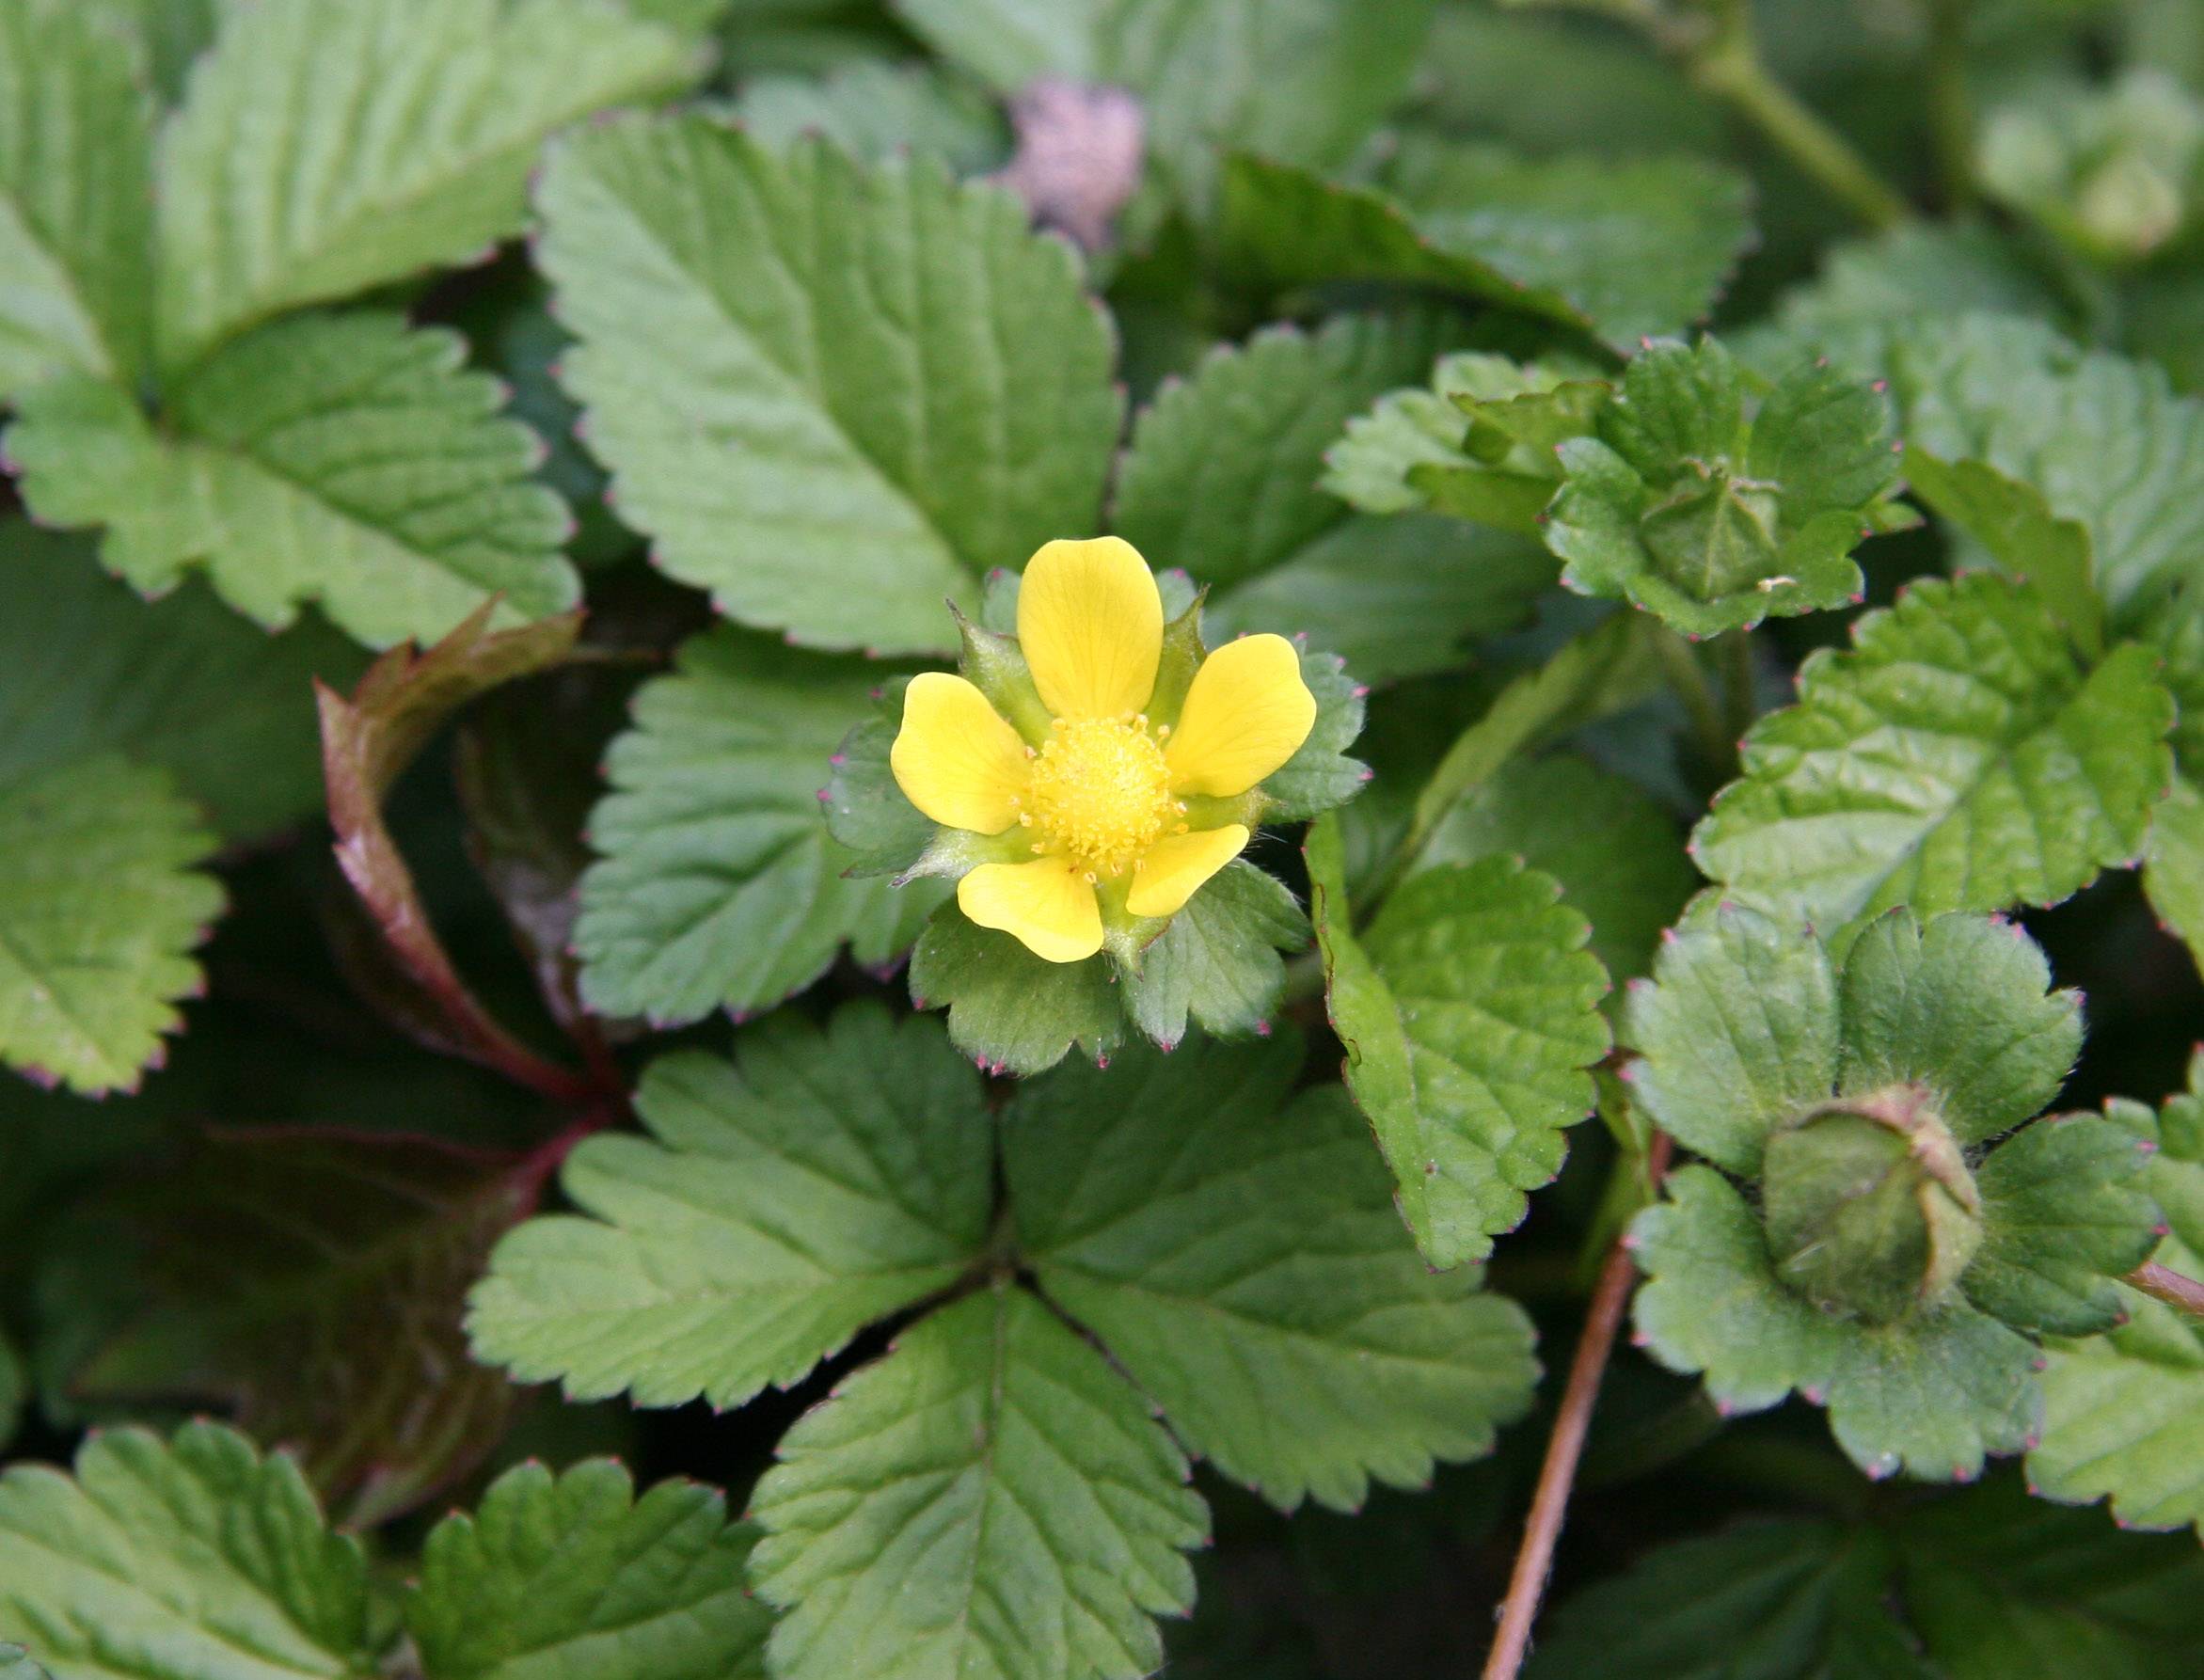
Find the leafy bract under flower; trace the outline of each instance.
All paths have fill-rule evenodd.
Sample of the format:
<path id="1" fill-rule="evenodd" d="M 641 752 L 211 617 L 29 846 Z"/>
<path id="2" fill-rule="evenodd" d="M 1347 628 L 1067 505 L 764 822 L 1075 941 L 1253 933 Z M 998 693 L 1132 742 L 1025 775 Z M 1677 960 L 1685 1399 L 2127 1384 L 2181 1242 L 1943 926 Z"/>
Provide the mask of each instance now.
<path id="1" fill-rule="evenodd" d="M 1028 564 L 1018 601 L 1016 641 L 967 627 L 970 676 L 926 673 L 912 681 L 889 759 L 896 785 L 928 819 L 983 843 L 959 851 L 978 861 L 959 880 L 959 905 L 974 924 L 1009 933 L 1042 959 L 1078 963 L 1102 950 L 1106 927 L 1168 919 L 1246 846 L 1261 807 L 1260 781 L 1285 766 L 1308 737 L 1319 711 L 1293 645 L 1278 635 L 1251 635 L 1203 657 L 1193 609 L 1167 627 L 1155 578 L 1130 544 L 1111 537 L 1046 544 Z"/>

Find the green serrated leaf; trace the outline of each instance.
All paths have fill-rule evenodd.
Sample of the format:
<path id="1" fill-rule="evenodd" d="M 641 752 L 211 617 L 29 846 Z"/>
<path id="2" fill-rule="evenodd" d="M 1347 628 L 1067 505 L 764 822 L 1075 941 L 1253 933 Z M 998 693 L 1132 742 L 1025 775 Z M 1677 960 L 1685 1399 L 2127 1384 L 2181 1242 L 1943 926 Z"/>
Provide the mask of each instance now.
<path id="1" fill-rule="evenodd" d="M 1796 344 L 1830 331 L 1940 316 L 2005 314 L 2055 323 L 2070 307 L 2053 280 L 2012 235 L 1980 223 L 1917 220 L 1870 237 L 1843 242 L 1829 248 L 1816 279 L 1785 293 L 1770 332 L 1773 341 Z M 1782 361 L 1784 356 L 1762 357 L 1756 353 L 1748 359 Z"/>
<path id="2" fill-rule="evenodd" d="M 1692 159 L 1663 159 L 1625 164 L 1578 157 L 1527 162 L 1486 148 L 1421 146 L 1408 150 L 1388 177 L 1391 191 L 1338 184 L 1308 170 L 1243 152 L 1228 153 L 1223 181 L 1222 236 L 1230 265 L 1279 289 L 1334 280 L 1371 280 L 1441 288 L 1582 330 L 1625 354 L 1643 336 L 1686 327 L 1705 315 L 1749 235 L 1743 183 L 1726 171 Z"/>
<path id="3" fill-rule="evenodd" d="M 357 1543 L 328 1531 L 302 1476 L 288 1457 L 262 1457 L 243 1436 L 217 1425 L 195 1422 L 166 1442 L 135 1428 L 100 1434 L 78 1450 L 73 1477 L 42 1466 L 21 1464 L 0 1477 L 0 1623 L 60 1680 L 175 1680 L 249 1673 L 257 1680 L 357 1680 L 371 1672 L 367 1571 Z"/>
<path id="4" fill-rule="evenodd" d="M 162 259 L 159 292 L 162 361 L 171 370 L 189 366 L 219 341 L 289 309 L 352 295 L 427 268 L 467 262 L 521 229 L 526 182 L 547 134 L 595 110 L 677 84 L 690 61 L 679 37 L 588 0 L 270 0 L 266 5 L 225 8 L 215 48 L 194 71 L 184 106 L 164 136 L 159 177 Z"/>
<path id="5" fill-rule="evenodd" d="M 1526 1408 L 1535 1374 L 1529 1323 L 1514 1304 L 1481 1292 L 1476 1269 L 1432 1273 L 1401 1228 L 1387 1175 L 1370 1154 L 1364 1127 L 1336 1088 L 1289 1099 L 1302 1059 L 1298 1041 L 1284 1038 L 1238 1047 L 1198 1041 L 1169 1056 L 1141 1046 L 1102 1071 L 1074 1065 L 1023 1087 L 1004 1117 L 1005 1169 L 1021 1244 L 1048 1295 L 1102 1339 L 1113 1357 L 1157 1403 L 1187 1448 L 1288 1510 L 1307 1496 L 1341 1511 L 1360 1506 L 1372 1478 L 1395 1486 L 1426 1483 L 1435 1462 L 1488 1452 L 1496 1429 Z"/>
<path id="6" fill-rule="evenodd" d="M 25 398 L 5 441 L 34 515 L 68 527 L 104 525 L 103 561 L 143 593 L 164 593 L 198 566 L 230 606 L 272 628 L 292 624 L 303 600 L 316 600 L 335 623 L 370 647 L 440 636 L 492 595 L 502 596 L 501 620 L 542 617 L 575 604 L 579 582 L 559 551 L 571 523 L 556 495 L 529 480 L 541 450 L 526 428 L 499 415 L 499 382 L 463 368 L 465 342 L 449 331 L 410 328 L 397 314 L 295 316 L 230 344 L 179 388 L 158 426 L 121 389 L 75 377 L 47 385 Z"/>
<path id="7" fill-rule="evenodd" d="M 1155 1671 L 1163 1653 L 1154 1615 L 1183 1613 L 1193 1600 L 1192 1572 L 1181 1553 L 1207 1538 L 1208 1521 L 1179 1449 L 1149 1415 L 1137 1392 L 1028 1292 L 1002 1284 L 932 1314 L 903 1334 L 892 1354 L 854 1376 L 790 1430 L 752 1499 L 765 1534 L 751 1558 L 756 1591 L 784 1611 L 769 1648 L 776 1680 L 1128 1680 Z"/>
<path id="8" fill-rule="evenodd" d="M 757 76 L 743 83 L 729 110 L 746 131 L 765 146 L 785 151 L 811 133 L 822 135 L 851 155 L 866 162 L 885 162 L 900 152 L 937 157 L 961 176 L 999 168 L 1009 153 L 1008 135 L 1000 112 L 978 89 L 930 66 L 859 59 L 816 79 L 785 74 Z"/>
<path id="9" fill-rule="evenodd" d="M 135 1087 L 141 1070 L 160 1058 L 162 1038 L 181 1024 L 174 1001 L 200 989 L 199 968 L 188 954 L 224 906 L 224 891 L 212 877 L 191 868 L 213 851 L 214 840 L 163 771 L 105 754 L 30 772 L 0 783 L 0 852 L 8 862 L 0 892 L 0 1059 L 40 1081 L 87 1093 Z"/>
<path id="10" fill-rule="evenodd" d="M 1493 857 L 1416 874 L 1387 895 L 1366 935 L 1351 927 L 1337 823 L 1312 828 L 1308 848 L 1317 933 L 1326 968 L 1331 1018 L 1347 1050 L 1346 1083 L 1371 1121 L 1399 1186 L 1399 1207 L 1426 1259 L 1439 1267 L 1484 1258 L 1494 1234 L 1512 1228 L 1527 1211 L 1527 1192 L 1551 1181 L 1566 1150 L 1562 1131 L 1593 1111 L 1593 1087 L 1586 1069 L 1606 1055 L 1611 1040 L 1598 1006 L 1609 984 L 1596 958 L 1584 948 L 1590 930 L 1581 914 L 1559 903 L 1559 885 L 1510 857 Z"/>
<path id="11" fill-rule="evenodd" d="M 1794 353 L 1816 349 L 1854 372 L 1886 379 L 1908 442 L 1946 461 L 1974 459 L 2038 491 L 2053 515 L 2080 522 L 2090 533 L 2097 579 L 2115 632 L 2133 630 L 2190 575 L 2204 534 L 2204 506 L 2190 491 L 2204 465 L 2204 401 L 2175 393 L 2163 369 L 2103 353 L 2083 353 L 2047 325 L 2013 317 L 1977 315 L 1930 321 L 1868 324 L 1810 336 Z"/>
<path id="12" fill-rule="evenodd" d="M 2109 1498 L 2114 1514 L 2126 1526 L 2158 1529 L 2197 1524 L 2204 1534 L 2204 1496 L 2194 1472 L 2204 1447 L 2204 1326 L 2172 1307 L 2124 1286 L 2117 1292 L 2132 1321 L 2103 1336 L 2050 1345 L 2044 1379 L 2048 1408 L 2041 1440 L 2027 1460 L 2032 1485 L 2051 1498 L 2079 1502 Z M 2152 1126 L 2147 1109 L 2116 1103 L 2110 1115 L 2156 1149 L 2144 1174 L 2143 1185 L 2162 1209 L 2168 1230 L 2150 1259 L 2187 1278 L 2204 1280 L 2204 1061 L 2191 1060 L 2190 1090 L 2169 1100 Z"/>
<path id="13" fill-rule="evenodd" d="M 1103 956 L 1075 963 L 1054 963 L 1037 956 L 1009 933 L 977 927 L 953 903 L 943 904 L 928 923 L 911 957 L 910 988 L 913 1005 L 922 1009 L 946 1006 L 948 1034 L 958 1048 L 992 1071 L 1030 1076 L 1055 1065 L 1075 1046 L 1096 1059 L 1105 1058 L 1125 1038 L 1124 1012 L 1111 963 Z"/>
<path id="14" fill-rule="evenodd" d="M 1844 963 L 1841 989 L 1843 1039 L 1836 1084 L 1840 1093 L 1860 1094 L 1902 1082 L 1922 1086 L 1933 1094 L 1935 1110 L 1962 1145 L 1978 1146 L 2037 1116 L 2055 1098 L 2079 1055 L 2082 1040 L 2081 996 L 2071 991 L 2052 991 L 2050 967 L 2041 951 L 2019 926 L 1995 918 L 1947 914 L 1923 923 L 1903 908 L 1878 918 L 1852 943 Z"/>
<path id="15" fill-rule="evenodd" d="M 1813 654 L 1800 672 L 1800 704 L 1762 719 L 1745 738 L 1743 777 L 1723 791 L 1693 836 L 1699 866 L 1733 895 L 1831 931 L 1894 904 L 1908 903 L 1922 914 L 2055 903 L 2085 885 L 2101 868 L 2135 862 L 2171 763 L 2162 740 L 2173 715 L 2149 650 L 2131 644 L 2086 671 L 2056 619 L 2034 592 L 1990 574 L 1915 582 L 1895 606 L 1858 620 L 1852 650 Z"/>
<path id="16" fill-rule="evenodd" d="M 468 1326 L 477 1355 L 531 1382 L 558 1378 L 578 1400 L 627 1392 L 639 1405 L 677 1405 L 702 1394 L 717 1408 L 737 1406 L 769 1383 L 789 1386 L 866 1324 L 952 1282 L 985 1244 L 992 1145 L 977 1076 L 949 1049 L 939 1023 L 920 1017 L 898 1023 L 875 1004 L 848 1005 L 824 1030 L 781 1015 L 742 1036 L 734 1063 L 697 1052 L 676 1053 L 651 1065 L 635 1099 L 651 1138 L 602 1134 L 570 1156 L 561 1181 L 581 1214 L 536 1217 L 504 1239 L 471 1300 Z"/>
<path id="17" fill-rule="evenodd" d="M 1141 953 L 1139 973 L 1118 975 L 1124 1009 L 1135 1027 L 1166 1051 L 1185 1038 L 1189 1020 L 1212 1033 L 1229 1037 L 1265 1029 L 1280 996 L 1285 973 L 1281 955 L 1300 952 L 1311 939 L 1307 915 L 1288 889 L 1260 867 L 1237 859 L 1208 881 Z"/>
<path id="18" fill-rule="evenodd" d="M 591 816 L 590 839 L 602 857 L 584 877 L 575 937 L 585 999 L 600 1012 L 684 1024 L 722 1007 L 741 1015 L 766 1008 L 817 978 L 846 943 L 861 963 L 886 964 L 908 947 L 948 889 L 928 881 L 898 889 L 882 880 L 844 879 L 859 855 L 830 834 L 820 805 L 838 741 L 887 674 L 857 658 L 815 656 L 729 626 L 685 642 L 672 674 L 648 683 L 633 703 L 634 728 L 614 741 L 606 765 L 611 791 Z"/>
<path id="19" fill-rule="evenodd" d="M 1693 349 L 1673 341 L 1652 344 L 1630 363 L 1614 404 L 1598 416 L 1598 436 L 1562 441 L 1559 454 L 1566 477 L 1546 515 L 1546 544 L 1568 563 L 1562 580 L 1580 593 L 1630 601 L 1693 637 L 1748 628 L 1769 613 L 1793 614 L 1840 606 L 1860 594 L 1862 577 L 1849 557 L 1896 475 L 1887 404 L 1868 386 L 1811 366 L 1776 385 L 1748 421 L 1740 376 L 1725 349 L 1709 340 Z"/>
<path id="20" fill-rule="evenodd" d="M 656 562 L 676 579 L 708 589 L 726 614 L 818 646 L 952 652 L 943 595 L 973 610 L 989 568 L 1021 564 L 1045 539 L 1093 531 L 1118 418 L 1109 326 L 1082 291 L 1075 260 L 1064 244 L 1030 233 L 1024 204 L 999 189 L 957 185 L 936 163 L 863 168 L 822 143 L 801 141 L 783 156 L 707 119 L 614 121 L 558 145 L 541 188 L 543 264 L 556 285 L 561 316 L 581 341 L 564 362 L 567 387 L 584 404 L 590 446 L 610 467 L 621 516 L 656 539 Z"/>
<path id="21" fill-rule="evenodd" d="M 311 684 L 350 687 L 365 662 L 356 646 L 313 620 L 273 641 L 219 605 L 203 586 L 193 582 L 151 605 L 99 571 L 89 543 L 13 521 L 0 526 L 0 781 L 111 750 L 167 770 L 233 840 L 253 840 L 321 808 L 324 791 Z"/>
<path id="22" fill-rule="evenodd" d="M 404 1136 L 378 1137 L 309 1126 L 209 1131 L 182 1165 L 144 1182 L 116 1185 L 78 1214 L 78 1241 L 105 1257 L 116 1293 L 117 1315 L 58 1377 L 84 1403 L 195 1403 L 227 1406 L 257 1437 L 288 1442 L 323 1499 L 351 1527 L 372 1526 L 414 1508 L 469 1471 L 503 1434 L 518 1395 L 499 1373 L 469 1363 L 461 1308 L 495 1242 L 526 1210 L 532 1194 L 517 1159 Z"/>
<path id="23" fill-rule="evenodd" d="M 1983 1205 L 1984 1242 L 1961 1281 L 1968 1297 L 1986 1312 L 2017 1326 L 2070 1337 L 2111 1329 L 2127 1316 L 2115 1281 L 2144 1262 L 2158 1244 L 2159 1209 L 2141 1182 L 2149 1151 L 2133 1133 L 2099 1116 L 2076 1115 L 2045 1118 L 1998 1148 L 1976 1171 Z"/>
<path id="24" fill-rule="evenodd" d="M 1978 1475 L 1986 1454 L 2019 1452 L 2041 1426 L 2042 1398 L 2035 1375 L 2036 1348 L 2023 1336 L 1961 1302 L 1876 1326 L 1827 1315 L 1777 1278 L 1758 1215 L 1739 1192 L 1712 1167 L 1690 1165 L 1669 1176 L 1664 1202 L 1638 1215 L 1630 1238 L 1646 1277 L 1633 1303 L 1636 1326 L 1653 1355 L 1674 1371 L 1701 1373 L 1717 1406 L 1729 1413 L 1766 1410 L 1796 1390 L 1828 1408 L 1836 1441 L 1863 1471 L 1879 1478 L 1900 1470 L 1928 1482 Z"/>
<path id="25" fill-rule="evenodd" d="M 151 317 L 146 274 L 152 249 L 151 107 L 113 23 L 88 5 L 27 0 L 0 11 L 0 105 L 9 116 L 0 126 L 0 397 L 16 398 L 43 377 L 67 369 L 129 386 L 141 373 L 151 349 Z"/>
<path id="26" fill-rule="evenodd" d="M 2176 771 L 2165 796 L 2152 811 L 2141 880 L 2150 906 L 2164 925 L 2187 945 L 2194 959 L 2204 965 L 2204 792 L 2190 776 Z M 2192 715 L 2184 703 L 2182 716 Z"/>
<path id="27" fill-rule="evenodd" d="M 629 1472 L 617 1462 L 597 1458 L 555 1476 L 542 1465 L 526 1464 L 499 1478 L 472 1514 L 454 1514 L 433 1529 L 423 1548 L 420 1581 L 405 1601 L 405 1620 L 428 1680 L 521 1680 L 580 1668 L 595 1680 L 764 1680 L 763 1652 L 771 1616 L 749 1595 L 744 1571 L 756 1530 L 729 1521 L 719 1491 L 689 1482 L 661 1482 L 637 1499 Z"/>
<path id="28" fill-rule="evenodd" d="M 1262 780 L 1264 820 L 1278 823 L 1308 820 L 1353 799 L 1370 779 L 1369 768 L 1345 753 L 1360 734 L 1366 713 L 1364 688 L 1350 675 L 1342 659 L 1333 653 L 1310 650 L 1305 643 L 1300 649 L 1302 679 L 1317 704 L 1317 714 L 1307 738 L 1287 764 Z"/>

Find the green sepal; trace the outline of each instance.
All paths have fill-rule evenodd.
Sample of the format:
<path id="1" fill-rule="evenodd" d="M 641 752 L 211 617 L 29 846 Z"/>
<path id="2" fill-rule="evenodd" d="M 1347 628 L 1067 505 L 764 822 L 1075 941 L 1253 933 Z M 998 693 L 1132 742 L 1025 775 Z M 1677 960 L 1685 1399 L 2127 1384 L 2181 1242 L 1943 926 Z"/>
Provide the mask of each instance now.
<path id="1" fill-rule="evenodd" d="M 1137 967 L 1118 966 L 1119 988 L 1126 1014 L 1144 1035 L 1168 1051 L 1184 1038 L 1189 1021 L 1220 1038 L 1266 1031 L 1285 980 L 1282 957 L 1306 949 L 1312 937 L 1308 916 L 1289 890 L 1274 877 L 1244 860 L 1235 860 L 1208 881 L 1139 953 Z"/>
<path id="2" fill-rule="evenodd" d="M 1029 745 L 1038 747 L 1048 738 L 1051 718 L 1041 701 L 1017 638 L 972 621 L 951 602 L 947 605 L 960 633 L 959 673 L 979 689 L 998 714 L 1007 721 Z"/>
<path id="3" fill-rule="evenodd" d="M 1176 727 L 1195 674 L 1208 654 L 1202 638 L 1202 615 L 1208 594 L 1207 585 L 1197 588 L 1190 602 L 1171 616 L 1165 626 L 1156 681 L 1145 711 L 1153 728 Z"/>
<path id="4" fill-rule="evenodd" d="M 1074 963 L 1054 963 L 1036 955 L 1010 934 L 973 924 L 953 900 L 936 911 L 919 938 L 909 969 L 912 1003 L 921 1009 L 946 1005 L 949 1037 L 959 1049 L 993 1072 L 1029 1076 L 1054 1065 L 1075 1046 L 1100 1062 L 1124 1039 L 1125 1022 L 1111 964 L 1102 956 Z"/>

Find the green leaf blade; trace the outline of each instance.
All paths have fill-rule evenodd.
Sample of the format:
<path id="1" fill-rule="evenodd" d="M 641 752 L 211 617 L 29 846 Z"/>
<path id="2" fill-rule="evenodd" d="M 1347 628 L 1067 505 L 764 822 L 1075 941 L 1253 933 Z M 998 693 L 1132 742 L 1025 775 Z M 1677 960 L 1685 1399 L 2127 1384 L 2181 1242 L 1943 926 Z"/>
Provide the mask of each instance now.
<path id="1" fill-rule="evenodd" d="M 691 640 L 677 651 L 674 674 L 647 684 L 633 704 L 634 727 L 614 740 L 606 767 L 612 791 L 593 811 L 589 835 L 601 859 L 584 875 L 575 935 L 584 998 L 598 1011 L 680 1025 L 720 1009 L 749 1015 L 814 982 L 847 943 L 861 963 L 886 964 L 910 946 L 947 888 L 927 880 L 898 888 L 884 880 L 844 879 L 859 856 L 830 834 L 820 802 L 837 746 L 887 674 L 859 659 L 812 655 L 727 626 Z"/>
<path id="2" fill-rule="evenodd" d="M 579 339 L 564 368 L 625 519 L 654 538 L 657 563 L 676 579 L 710 590 L 723 613 L 815 646 L 882 652 L 954 651 L 944 595 L 975 610 L 989 568 L 1021 565 L 1044 540 L 1094 530 L 1118 415 L 1109 326 L 1085 294 L 1070 250 L 1028 231 L 1024 205 L 998 189 L 957 185 L 927 159 L 868 170 L 816 141 L 777 157 L 734 130 L 690 119 L 614 122 L 560 144 L 542 183 L 543 255 L 564 321 Z M 898 276 L 893 295 L 874 292 L 881 274 Z"/>
<path id="3" fill-rule="evenodd" d="M 1073 1066 L 1023 1088 L 1005 1119 L 1006 1170 L 1023 1247 L 1033 1256 L 1042 1290 L 1090 1330 L 1155 1402 L 1187 1447 L 1285 1509 L 1308 1497 L 1339 1510 L 1358 1508 L 1372 1479 L 1405 1487 L 1427 1482 L 1435 1463 L 1488 1452 L 1496 1429 L 1526 1406 L 1535 1372 L 1528 1323 L 1513 1304 L 1481 1292 L 1475 1269 L 1431 1273 L 1401 1228 L 1387 1179 L 1351 1106 L 1335 1091 L 1287 1099 L 1301 1058 L 1291 1039 L 1235 1046 L 1197 1041 L 1166 1057 L 1146 1049 L 1115 1059 L 1107 1072 Z"/>
<path id="4" fill-rule="evenodd" d="M 533 1381 L 559 1377 L 576 1399 L 628 1392 L 638 1405 L 678 1405 L 701 1394 L 720 1408 L 739 1404 L 769 1384 L 789 1386 L 866 1324 L 954 1281 L 986 1242 L 991 1143 L 977 1077 L 929 1020 L 895 1023 L 882 1009 L 852 1004 L 823 1032 L 784 1016 L 751 1031 L 733 1064 L 698 1053 L 674 1054 L 652 1066 L 636 1099 L 653 1138 L 610 1135 L 586 1141 L 569 1160 L 563 1182 L 582 1214 L 538 1217 L 503 1240 L 472 1298 L 468 1326 L 477 1355 Z"/>
<path id="5" fill-rule="evenodd" d="M 525 427 L 497 414 L 502 396 L 496 379 L 461 369 L 466 347 L 454 333 L 408 327 L 402 316 L 367 313 L 294 316 L 230 344 L 177 392 L 167 425 L 158 430 L 125 392 L 80 379 L 47 385 L 24 402 L 6 443 L 24 473 L 23 495 L 39 518 L 70 527 L 105 525 L 104 562 L 143 593 L 161 594 L 199 566 L 231 607 L 273 629 L 292 624 L 303 600 L 316 599 L 334 622 L 371 648 L 441 636 L 494 594 L 502 596 L 501 622 L 541 618 L 574 605 L 579 580 L 560 551 L 571 521 L 555 494 L 529 481 L 541 449 Z"/>
<path id="6" fill-rule="evenodd" d="M 778 1680 L 837 1680 L 857 1672 L 885 1680 L 1123 1680 L 1153 1672 L 1163 1656 L 1153 1615 L 1183 1613 L 1193 1600 L 1192 1574 L 1182 1553 L 1207 1537 L 1206 1512 L 1186 1483 L 1186 1462 L 1130 1386 L 1027 1292 L 1000 1285 L 922 1319 L 882 1361 L 856 1374 L 782 1439 L 778 1464 L 759 1482 L 753 1511 L 767 1533 L 753 1555 L 752 1577 L 760 1594 L 784 1609 L 769 1648 Z"/>
<path id="7" fill-rule="evenodd" d="M 744 1570 L 756 1531 L 727 1520 L 722 1495 L 700 1484 L 666 1481 L 637 1498 L 629 1472 L 614 1461 L 587 1461 L 556 1476 L 540 1465 L 523 1465 L 497 1480 L 472 1514 L 452 1514 L 432 1531 L 424 1546 L 420 1578 L 406 1601 L 405 1617 L 428 1680 L 532 1680 L 582 1668 L 596 1680 L 764 1680 L 763 1652 L 771 1616 L 750 1597 Z"/>

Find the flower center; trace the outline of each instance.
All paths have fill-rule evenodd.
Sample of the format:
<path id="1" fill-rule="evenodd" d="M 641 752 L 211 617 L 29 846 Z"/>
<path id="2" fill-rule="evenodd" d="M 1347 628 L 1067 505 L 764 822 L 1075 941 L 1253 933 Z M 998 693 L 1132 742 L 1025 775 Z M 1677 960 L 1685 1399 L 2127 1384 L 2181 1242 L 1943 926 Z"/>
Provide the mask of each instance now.
<path id="1" fill-rule="evenodd" d="M 1150 734 L 1144 715 L 1114 719 L 1055 720 L 1051 735 L 1032 762 L 1023 821 L 1041 836 L 1033 850 L 1062 852 L 1076 861 L 1091 879 L 1120 876 L 1177 821 L 1181 810 L 1170 798 L 1168 772 L 1160 745 Z"/>

